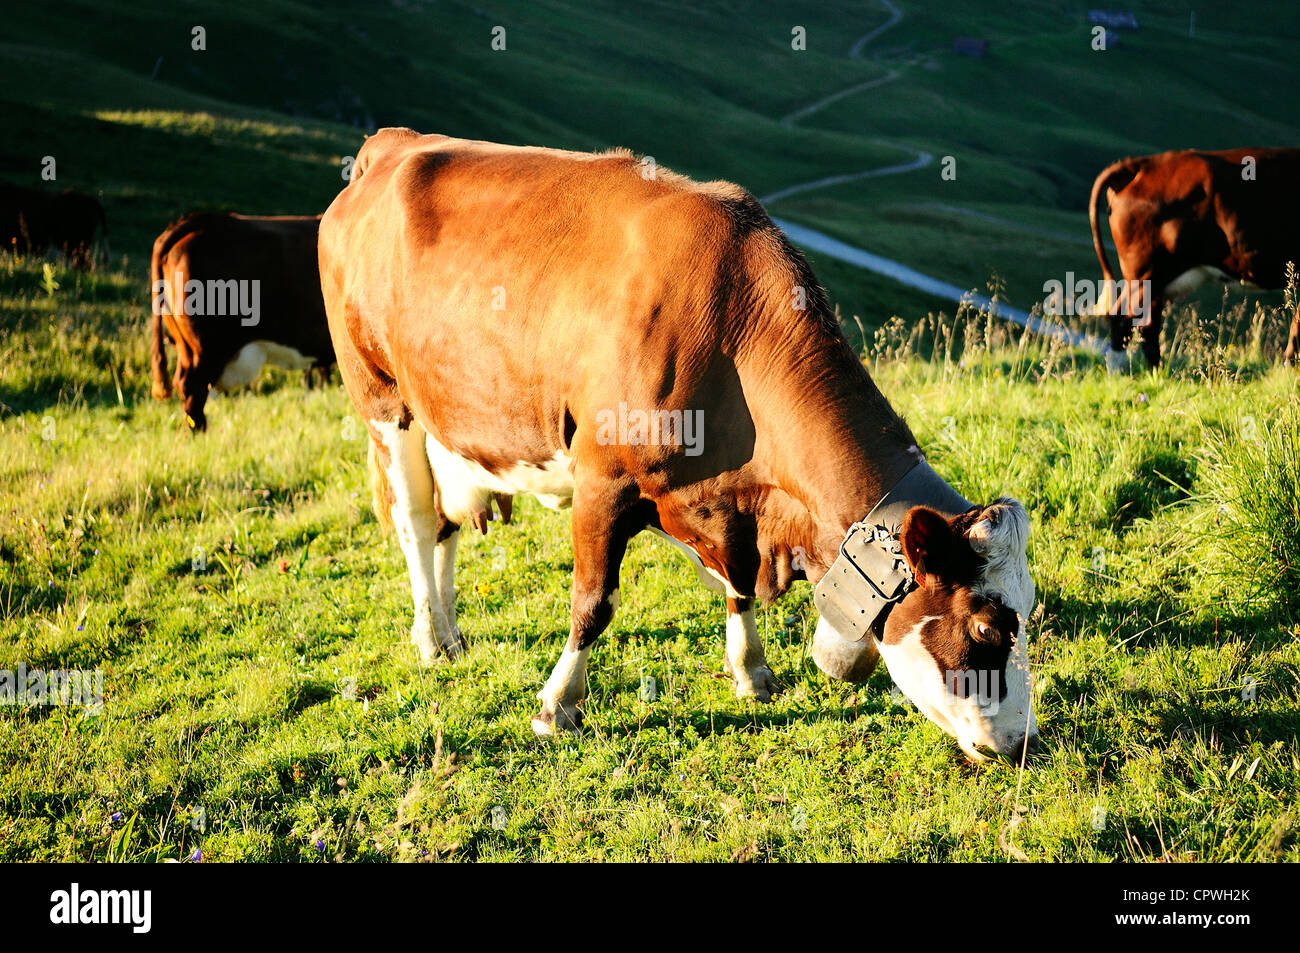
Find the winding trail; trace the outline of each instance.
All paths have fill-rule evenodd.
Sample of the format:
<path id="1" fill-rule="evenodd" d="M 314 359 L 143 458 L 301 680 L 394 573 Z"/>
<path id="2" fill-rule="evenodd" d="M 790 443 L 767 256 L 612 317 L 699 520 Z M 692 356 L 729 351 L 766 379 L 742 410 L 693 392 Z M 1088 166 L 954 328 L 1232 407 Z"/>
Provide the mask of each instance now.
<path id="1" fill-rule="evenodd" d="M 890 17 L 886 22 L 856 40 L 848 53 L 851 58 L 861 58 L 863 48 L 877 37 L 896 25 L 903 17 L 902 11 L 893 3 L 888 0 L 880 0 L 881 4 L 889 11 Z"/>
<path id="2" fill-rule="evenodd" d="M 798 121 L 816 113 L 835 102 L 854 94 L 897 80 L 901 75 L 901 71 L 894 69 L 889 69 L 885 75 L 838 91 L 828 95 L 783 117 L 781 121 L 784 125 L 792 126 Z"/>
<path id="3" fill-rule="evenodd" d="M 835 175 L 791 186 L 765 196 L 761 200 L 764 204 L 798 194 L 848 182 L 874 177 L 897 174 L 923 169 L 933 162 L 933 154 L 923 151 L 917 151 L 915 156 L 910 162 L 867 170 L 862 172 Z M 879 144 L 901 149 L 908 148 L 876 140 Z"/>
<path id="4" fill-rule="evenodd" d="M 1105 343 L 1092 336 L 1070 330 L 1060 323 L 1051 323 L 1003 303 L 926 275 L 898 262 L 848 244 L 812 228 L 774 218 L 773 221 L 796 243 L 832 258 L 878 274 L 925 293 L 961 304 L 972 304 L 1034 332 L 1065 342 L 1071 346 L 1085 348 L 1101 353 Z M 764 205 L 799 194 L 863 179 L 917 171 L 931 165 L 934 158 L 931 153 L 884 140 L 874 140 L 877 144 L 913 153 L 911 161 L 862 171 L 829 176 L 789 186 L 760 198 Z M 902 74 L 900 69 L 887 68 L 887 73 L 883 76 L 836 91 L 782 117 L 782 124 L 792 126 L 832 104 L 850 96 L 898 80 Z M 903 17 L 902 11 L 890 0 L 878 0 L 890 12 L 887 21 L 855 40 L 849 52 L 850 57 L 859 58 L 867 45 L 899 23 Z M 953 206 L 941 206 L 947 210 L 999 222 L 994 217 Z"/>

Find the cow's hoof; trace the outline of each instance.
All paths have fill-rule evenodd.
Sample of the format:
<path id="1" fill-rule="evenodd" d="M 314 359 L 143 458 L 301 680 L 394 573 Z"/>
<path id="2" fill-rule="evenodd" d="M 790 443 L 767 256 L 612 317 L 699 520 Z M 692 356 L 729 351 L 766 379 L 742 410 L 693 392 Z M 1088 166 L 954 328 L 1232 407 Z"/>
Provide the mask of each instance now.
<path id="1" fill-rule="evenodd" d="M 583 721 L 583 712 L 575 705 L 560 705 L 554 708 L 544 704 L 542 709 L 531 719 L 531 726 L 536 736 L 549 739 L 567 735 L 576 738 L 581 737 Z"/>
<path id="2" fill-rule="evenodd" d="M 460 657 L 467 648 L 467 644 L 458 629 L 454 631 L 452 639 L 443 644 L 437 639 L 431 626 L 417 624 L 412 627 L 410 640 L 419 653 L 421 664 L 425 666 L 432 665 L 441 655 L 449 661 L 454 661 Z"/>
<path id="3" fill-rule="evenodd" d="M 766 703 L 771 701 L 772 695 L 778 691 L 778 685 L 772 672 L 765 664 L 740 675 L 733 675 L 735 682 L 735 693 L 738 698 L 752 698 L 758 701 Z"/>
<path id="4" fill-rule="evenodd" d="M 458 626 L 453 626 L 452 633 L 452 641 L 445 651 L 449 659 L 459 658 L 469 647 L 468 642 L 461 631 Z"/>

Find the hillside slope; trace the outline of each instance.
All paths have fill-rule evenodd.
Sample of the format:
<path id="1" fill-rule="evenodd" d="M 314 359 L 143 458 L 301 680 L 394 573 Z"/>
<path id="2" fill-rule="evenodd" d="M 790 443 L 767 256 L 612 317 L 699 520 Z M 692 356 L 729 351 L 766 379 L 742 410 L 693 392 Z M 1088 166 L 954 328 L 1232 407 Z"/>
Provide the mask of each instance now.
<path id="1" fill-rule="evenodd" d="M 1046 278 L 1096 271 L 1083 212 L 1094 173 L 1116 156 L 1187 146 L 1300 142 L 1300 84 L 1292 53 L 1298 30 L 1283 4 L 1256 0 L 1226 14 L 1199 10 L 1195 37 L 1187 37 L 1188 4 L 1157 2 L 1134 5 L 1141 27 L 1105 53 L 1094 53 L 1081 7 L 1025 1 L 988 8 L 961 3 L 901 4 L 902 17 L 851 57 L 854 41 L 888 22 L 886 6 L 846 2 L 786 4 L 779 10 L 734 2 L 626 4 L 505 3 L 486 8 L 454 3 L 237 3 L 217 8 L 161 2 L 96 4 L 64 0 L 12 11 L 0 57 L 0 119 L 11 132 L 0 146 L 0 169 L 9 180 L 32 179 L 44 154 L 59 158 L 60 183 L 102 191 L 114 225 L 114 251 L 136 261 L 165 222 L 196 205 L 266 213 L 319 212 L 341 185 L 340 164 L 370 127 L 399 124 L 466 137 L 584 149 L 623 145 L 698 178 L 732 178 L 760 196 L 812 179 L 895 164 L 921 150 L 956 159 L 957 179 L 943 181 L 938 162 L 918 171 L 817 190 L 779 201 L 774 212 L 962 286 L 980 288 L 997 275 L 1015 304 L 1031 306 Z M 844 311 L 875 327 L 894 313 L 914 317 L 941 303 L 848 267 L 813 260 Z M 827 93 L 884 78 L 888 80 L 788 125 L 779 118 Z M 972 59 L 951 52 L 952 38 L 962 33 L 990 40 L 989 55 Z M 806 29 L 807 50 L 790 48 L 795 26 Z M 205 29 L 205 50 L 191 49 L 194 26 Z M 491 48 L 496 26 L 505 29 L 506 50 Z"/>

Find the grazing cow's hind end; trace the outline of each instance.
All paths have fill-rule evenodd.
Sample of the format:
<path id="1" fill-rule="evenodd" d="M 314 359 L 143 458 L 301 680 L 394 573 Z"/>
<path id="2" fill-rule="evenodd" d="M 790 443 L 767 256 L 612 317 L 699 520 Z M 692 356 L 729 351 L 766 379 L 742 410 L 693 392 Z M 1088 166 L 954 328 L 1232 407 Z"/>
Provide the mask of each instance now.
<path id="1" fill-rule="evenodd" d="M 151 346 L 152 395 L 160 401 L 179 391 L 187 424 L 196 433 L 206 429 L 205 405 L 210 389 L 232 390 L 249 383 L 266 363 L 303 371 L 334 364 L 334 355 L 321 296 L 316 248 L 319 216 L 254 217 L 220 213 L 192 213 L 169 225 L 154 241 L 151 260 L 152 335 Z M 166 348 L 168 335 L 176 348 L 176 369 L 169 381 Z"/>

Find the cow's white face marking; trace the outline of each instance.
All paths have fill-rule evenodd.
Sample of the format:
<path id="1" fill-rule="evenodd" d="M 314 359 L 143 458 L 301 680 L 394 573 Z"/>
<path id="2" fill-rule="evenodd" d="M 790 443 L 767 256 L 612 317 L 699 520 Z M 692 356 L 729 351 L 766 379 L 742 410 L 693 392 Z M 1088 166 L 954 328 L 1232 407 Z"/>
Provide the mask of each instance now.
<path id="1" fill-rule="evenodd" d="M 925 616 L 898 641 L 877 644 L 895 683 L 926 717 L 956 739 L 962 750 L 975 761 L 985 760 L 988 749 L 1013 759 L 1019 759 L 1024 737 L 1037 735 L 1037 727 L 1030 703 L 1027 654 L 1022 620 L 1005 670 L 1006 695 L 1000 698 L 998 686 L 988 683 L 974 685 L 975 690 L 965 698 L 952 691 L 951 673 L 944 673 L 922 641 L 925 628 L 941 619 L 937 616 Z"/>
<path id="2" fill-rule="evenodd" d="M 495 474 L 490 472 L 477 462 L 455 454 L 429 435 L 426 441 L 428 461 L 437 480 L 443 511 L 451 521 L 461 524 L 472 521 L 475 513 L 490 511 L 492 493 L 509 495 L 530 494 L 552 510 L 571 506 L 574 489 L 571 457 L 559 450 L 552 459 L 541 465 L 521 463 Z"/>
<path id="3" fill-rule="evenodd" d="M 1164 296 L 1170 297 L 1184 294 L 1193 290 L 1206 282 L 1215 281 L 1227 283 L 1232 280 L 1230 276 L 1219 268 L 1208 265 L 1201 265 L 1187 270 L 1166 285 L 1164 289 Z"/>
<path id="4" fill-rule="evenodd" d="M 218 390 L 227 391 L 238 389 L 251 383 L 265 364 L 269 363 L 292 370 L 306 370 L 315 364 L 315 359 L 300 353 L 296 349 L 266 340 L 257 340 L 246 344 L 223 370 L 215 385 Z"/>
<path id="5" fill-rule="evenodd" d="M 980 519 L 966 534 L 971 546 L 985 561 L 982 577 L 975 587 L 979 594 L 998 597 L 1009 608 L 1026 618 L 1032 613 L 1035 601 L 1035 588 L 1027 565 L 1027 545 L 1030 525 L 1027 513 L 1018 501 L 1003 498 L 984 508 Z"/>
<path id="6" fill-rule="evenodd" d="M 975 680 L 967 683 L 976 690 L 964 696 L 954 690 L 954 672 L 946 671 L 924 641 L 927 627 L 944 620 L 943 616 L 925 615 L 902 634 L 890 634 L 893 616 L 886 623 L 887 639 L 876 644 L 892 678 L 919 710 L 953 737 L 972 759 L 983 760 L 982 747 L 1018 760 L 1024 738 L 1038 735 L 1033 709 L 1024 622 L 1033 613 L 1036 592 L 1028 570 L 1026 551 L 1030 520 L 1021 503 L 1004 498 L 983 509 L 980 519 L 969 528 L 965 538 L 984 564 L 970 591 L 978 598 L 999 603 L 1015 615 L 1015 637 L 1004 667 L 981 680 L 974 672 L 958 673 L 957 678 Z"/>

